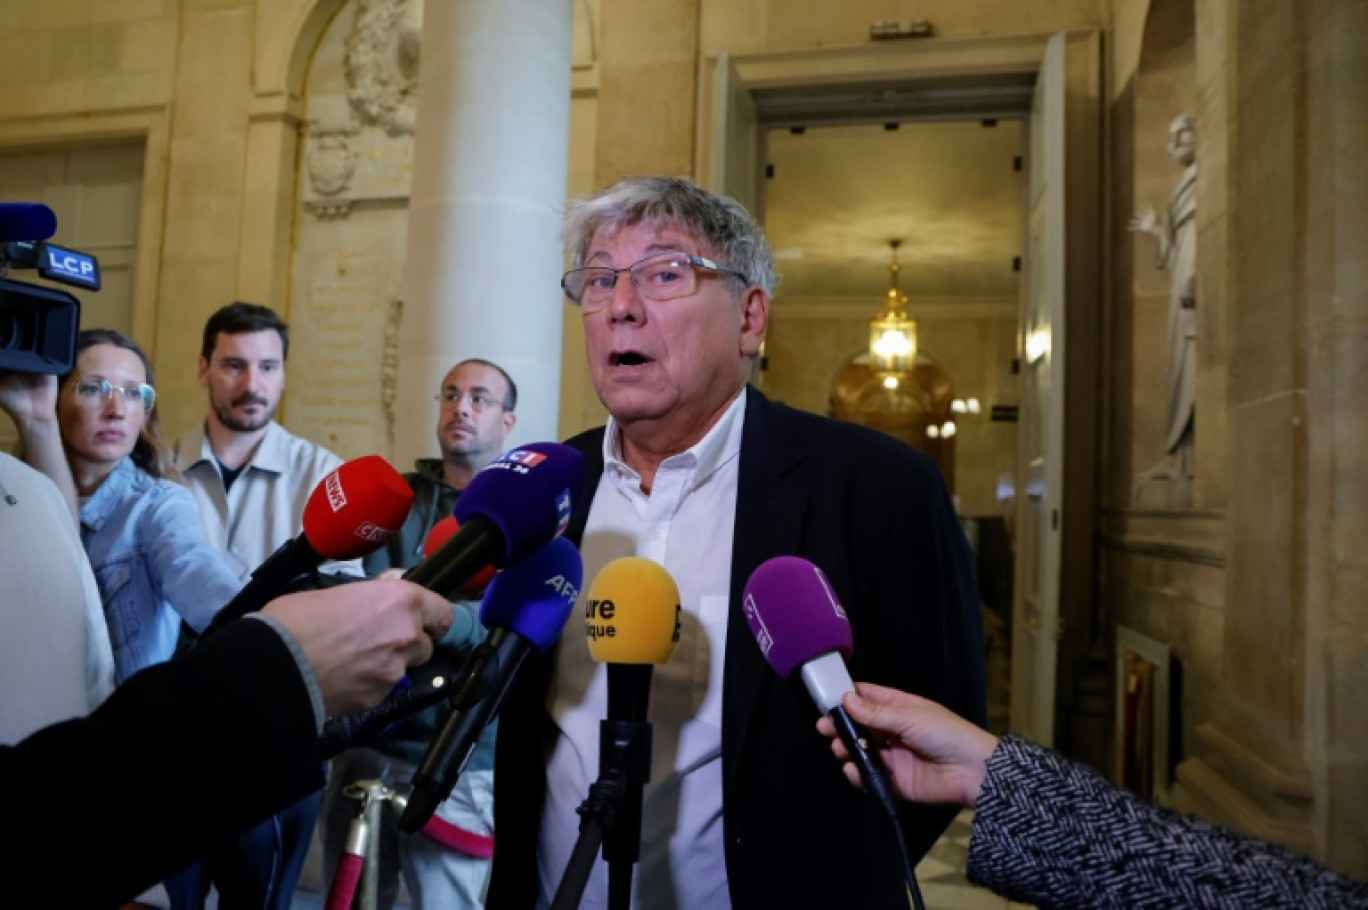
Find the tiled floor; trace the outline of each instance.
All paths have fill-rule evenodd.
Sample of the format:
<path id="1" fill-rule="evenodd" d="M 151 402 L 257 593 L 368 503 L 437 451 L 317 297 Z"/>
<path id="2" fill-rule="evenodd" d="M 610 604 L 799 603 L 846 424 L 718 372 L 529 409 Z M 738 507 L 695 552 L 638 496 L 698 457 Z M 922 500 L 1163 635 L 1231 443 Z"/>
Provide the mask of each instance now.
<path id="1" fill-rule="evenodd" d="M 973 813 L 967 810 L 960 814 L 917 867 L 917 877 L 927 910 L 1005 910 L 1028 907 L 1021 904 L 1013 903 L 967 881 L 965 872 Z"/>
<path id="2" fill-rule="evenodd" d="M 917 876 L 927 910 L 1026 910 L 1026 905 L 1012 903 L 970 883 L 964 877 L 973 812 L 965 811 L 958 817 L 917 868 Z M 323 905 L 322 897 L 316 893 L 300 890 L 293 905 L 293 910 L 320 910 Z"/>

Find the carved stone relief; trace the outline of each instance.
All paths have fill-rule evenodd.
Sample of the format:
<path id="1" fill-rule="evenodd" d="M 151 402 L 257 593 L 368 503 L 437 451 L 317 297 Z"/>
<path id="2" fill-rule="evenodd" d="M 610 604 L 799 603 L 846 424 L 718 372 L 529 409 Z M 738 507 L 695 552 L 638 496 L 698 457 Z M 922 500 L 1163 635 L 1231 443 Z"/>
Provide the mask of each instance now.
<path id="1" fill-rule="evenodd" d="M 379 126 L 390 136 L 411 135 L 414 128 L 423 0 L 358 0 L 352 28 L 346 39 L 345 70 L 351 107 L 362 124 Z"/>
<path id="2" fill-rule="evenodd" d="M 290 429 L 349 457 L 369 452 L 388 453 L 393 444 L 403 269 L 413 148 L 412 119 L 421 3 L 416 0 L 350 0 L 322 35 L 309 68 L 298 178 L 300 217 L 296 222 L 289 307 L 292 321 L 298 328 L 291 353 L 292 366 L 311 380 L 290 390 L 288 406 Z"/>
<path id="3" fill-rule="evenodd" d="M 340 37 L 340 54 L 332 59 L 341 63 L 342 78 L 331 83 L 337 87 L 309 95 L 305 159 L 309 178 L 301 195 L 305 210 L 325 221 L 347 218 L 356 203 L 406 204 L 410 182 L 422 0 L 353 0 L 354 15 L 340 20 L 334 28 L 347 30 Z"/>
<path id="4" fill-rule="evenodd" d="M 385 317 L 381 369 L 381 399 L 385 417 L 388 441 L 393 445 L 395 438 L 396 415 L 395 408 L 397 388 L 399 357 L 399 333 L 402 320 L 403 300 L 398 297 L 392 297 L 388 302 Z"/>
<path id="5" fill-rule="evenodd" d="M 312 128 L 310 132 L 308 155 L 308 173 L 313 191 L 324 196 L 335 195 L 345 189 L 355 169 L 356 155 L 349 143 L 356 130 L 351 128 L 337 129 L 320 129 Z"/>

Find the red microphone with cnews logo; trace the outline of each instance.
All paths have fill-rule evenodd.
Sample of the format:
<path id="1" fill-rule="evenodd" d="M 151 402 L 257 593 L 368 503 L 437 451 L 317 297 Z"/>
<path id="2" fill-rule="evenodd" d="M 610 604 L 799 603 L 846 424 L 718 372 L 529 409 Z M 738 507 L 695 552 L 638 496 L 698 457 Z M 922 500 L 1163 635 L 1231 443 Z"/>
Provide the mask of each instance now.
<path id="1" fill-rule="evenodd" d="M 369 455 L 346 462 L 324 477 L 312 492 L 302 515 L 303 533 L 284 544 L 261 564 L 241 591 L 219 611 L 203 635 L 208 635 L 233 620 L 262 608 L 301 576 L 313 571 L 326 560 L 354 560 L 375 551 L 395 534 L 407 517 L 414 494 L 401 475 L 379 455 Z"/>

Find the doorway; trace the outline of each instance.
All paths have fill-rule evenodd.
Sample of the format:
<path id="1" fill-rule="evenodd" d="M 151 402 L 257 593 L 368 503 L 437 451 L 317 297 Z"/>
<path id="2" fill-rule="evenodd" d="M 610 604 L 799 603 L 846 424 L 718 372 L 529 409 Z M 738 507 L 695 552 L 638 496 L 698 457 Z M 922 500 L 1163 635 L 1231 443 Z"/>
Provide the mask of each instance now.
<path id="1" fill-rule="evenodd" d="M 1016 426 L 991 414 L 1011 415 L 1020 404 L 1014 369 L 1024 219 L 1023 124 L 1019 115 L 1003 116 L 1007 91 L 994 92 L 994 117 L 934 119 L 909 103 L 912 92 L 887 89 L 866 96 L 882 103 L 858 106 L 844 122 L 819 99 L 757 97 L 765 156 L 759 203 L 781 276 L 772 311 L 764 380 L 767 395 L 797 407 L 874 427 L 920 449 L 937 462 L 975 553 L 987 650 L 990 727 L 1003 733 L 1009 720 L 1013 565 L 1008 518 L 1015 506 Z M 898 377 L 880 377 L 868 365 L 869 321 L 884 305 L 892 281 L 893 240 L 897 240 L 897 287 L 918 327 L 916 368 Z M 917 94 L 931 111 L 947 112 L 952 106 L 937 93 L 922 89 Z M 814 125 L 796 122 L 803 113 L 814 114 Z M 1029 98 L 1014 91 L 1018 108 Z"/>
<path id="2" fill-rule="evenodd" d="M 743 201 L 775 233 L 766 169 L 781 131 L 853 127 L 944 128 L 967 125 L 987 130 L 1018 123 L 1029 149 L 1022 155 L 1015 232 L 1020 268 L 1011 337 L 1018 409 L 1005 402 L 1000 417 L 1016 416 L 1016 463 L 1005 491 L 1014 501 L 1003 521 L 1012 530 L 1011 689 L 1010 729 L 1048 745 L 1068 743 L 1081 666 L 1106 643 L 1093 592 L 1097 441 L 1102 270 L 1101 43 L 1098 33 L 1088 30 L 1045 36 L 950 40 L 823 50 L 800 54 L 718 57 L 700 69 L 696 164 L 701 183 Z M 842 357 L 868 343 L 868 330 L 838 329 L 843 313 L 818 307 L 807 336 Z M 783 359 L 778 349 L 787 289 L 781 280 L 774 310 L 775 348 L 767 351 L 771 392 Z M 804 368 L 798 374 L 823 411 L 832 376 Z M 782 240 L 774 242 L 781 273 L 793 274 L 797 254 Z M 874 314 L 875 306 L 865 303 L 869 313 L 843 321 L 856 326 Z M 993 415 L 992 404 L 978 395 L 981 414 Z M 880 275 L 875 268 L 850 269 L 854 273 Z M 864 297 L 876 302 L 885 284 Z"/>

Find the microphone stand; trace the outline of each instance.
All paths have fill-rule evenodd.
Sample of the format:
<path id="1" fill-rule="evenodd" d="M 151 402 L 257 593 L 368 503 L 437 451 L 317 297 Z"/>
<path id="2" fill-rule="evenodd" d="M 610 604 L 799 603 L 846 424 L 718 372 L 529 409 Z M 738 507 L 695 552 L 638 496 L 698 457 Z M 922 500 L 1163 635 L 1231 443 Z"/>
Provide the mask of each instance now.
<path id="1" fill-rule="evenodd" d="M 422 759 L 412 778 L 413 787 L 399 822 L 400 830 L 410 834 L 418 832 L 432 816 L 439 804 L 449 796 L 466 764 L 479 737 L 497 713 L 517 671 L 531 648 L 520 634 L 499 627 L 473 651 L 460 671 L 461 680 L 447 698 L 454 707 Z"/>
<path id="2" fill-rule="evenodd" d="M 629 910 L 631 904 L 633 869 L 640 856 L 643 786 L 650 778 L 652 727 L 646 720 L 652 665 L 609 664 L 609 718 L 600 723 L 600 776 L 577 811 L 581 818 L 580 832 L 550 910 L 572 910 L 579 905 L 601 844 L 603 857 L 609 866 L 608 910 Z"/>

